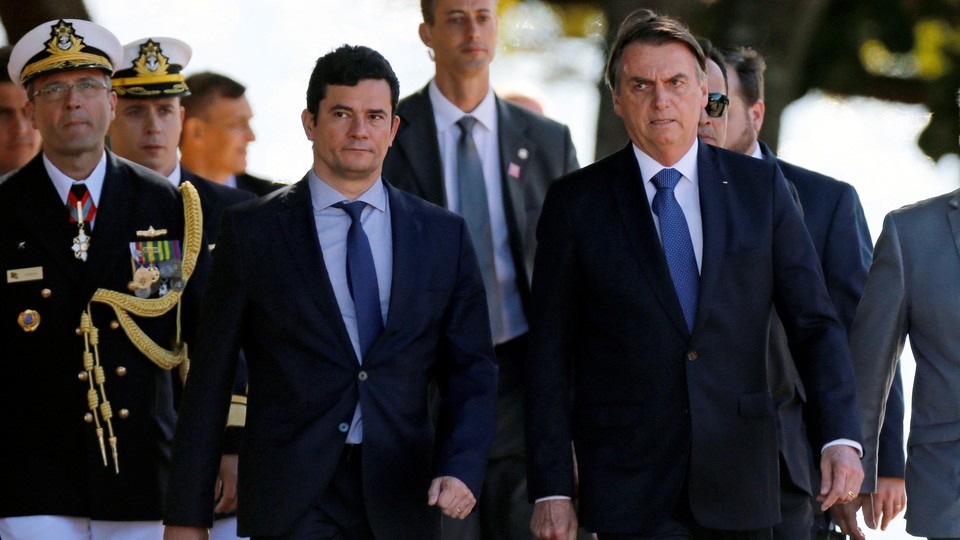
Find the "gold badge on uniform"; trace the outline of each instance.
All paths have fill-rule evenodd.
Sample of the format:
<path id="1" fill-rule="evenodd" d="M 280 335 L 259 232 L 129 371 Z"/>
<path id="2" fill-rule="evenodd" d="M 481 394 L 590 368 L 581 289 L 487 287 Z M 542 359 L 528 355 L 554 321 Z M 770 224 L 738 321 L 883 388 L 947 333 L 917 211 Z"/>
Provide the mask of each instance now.
<path id="1" fill-rule="evenodd" d="M 185 283 L 182 272 L 182 254 L 179 240 L 154 240 L 131 242 L 130 247 L 135 269 L 132 281 L 128 284 L 128 288 L 139 298 L 148 298 L 155 292 L 161 297 L 165 295 L 172 290 L 182 291 Z"/>
<path id="2" fill-rule="evenodd" d="M 20 313 L 18 317 L 18 323 L 25 332 L 32 332 L 36 330 L 40 323 L 40 316 L 38 312 L 31 309 L 27 309 Z"/>

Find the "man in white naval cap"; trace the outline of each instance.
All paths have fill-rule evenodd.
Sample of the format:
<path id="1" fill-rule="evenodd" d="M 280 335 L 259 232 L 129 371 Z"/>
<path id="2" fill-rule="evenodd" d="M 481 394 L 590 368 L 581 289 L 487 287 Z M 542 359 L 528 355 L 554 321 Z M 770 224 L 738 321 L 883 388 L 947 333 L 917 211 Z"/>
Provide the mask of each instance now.
<path id="1" fill-rule="evenodd" d="M 116 115 L 108 131 L 111 150 L 120 156 L 147 167 L 164 176 L 176 187 L 188 180 L 197 190 L 202 204 L 204 233 L 212 249 L 219 235 L 220 215 L 225 208 L 255 197 L 252 193 L 217 183 L 197 175 L 182 165 L 177 153 L 185 112 L 180 99 L 190 94 L 190 88 L 182 73 L 189 63 L 192 51 L 187 43 L 170 37 L 144 37 L 123 46 L 123 61 L 112 78 L 112 86 L 117 95 Z M 224 458 L 218 486 L 219 501 L 216 508 L 218 516 L 210 533 L 213 540 L 236 539 L 236 469 L 246 405 L 247 373 L 245 359 L 241 356 L 224 444 Z"/>
<path id="2" fill-rule="evenodd" d="M 210 259 L 203 239 L 199 197 L 187 183 L 178 191 L 164 177 L 106 151 L 104 139 L 118 101 L 111 87 L 111 76 L 123 57 L 118 39 L 101 26 L 82 20 L 54 20 L 36 27 L 15 44 L 8 66 L 11 79 L 26 89 L 27 113 L 42 137 L 42 152 L 0 185 L 0 268 L 5 278 L 0 284 L 0 341 L 3 345 L 3 375 L 0 379 L 0 479 L 0 535 L 4 540 L 39 539 L 136 540 L 162 538 L 161 520 L 176 412 L 174 404 L 188 366 L 186 353 Z"/>

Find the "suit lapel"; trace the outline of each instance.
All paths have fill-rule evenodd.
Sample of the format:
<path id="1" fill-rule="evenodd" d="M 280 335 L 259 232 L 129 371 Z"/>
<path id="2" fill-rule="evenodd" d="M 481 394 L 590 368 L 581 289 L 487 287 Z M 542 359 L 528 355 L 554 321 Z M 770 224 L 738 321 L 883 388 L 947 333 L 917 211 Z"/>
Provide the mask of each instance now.
<path id="1" fill-rule="evenodd" d="M 527 125 L 522 118 L 512 115 L 505 102 L 497 98 L 499 148 L 500 152 L 501 175 L 505 201 L 511 211 L 506 212 L 507 221 L 513 228 L 511 235 L 517 238 L 521 238 L 520 231 L 527 230 L 524 192 L 525 176 L 530 168 L 526 166 L 536 149 L 536 144 L 525 136 Z"/>
<path id="2" fill-rule="evenodd" d="M 16 177 L 20 194 L 14 196 L 16 204 L 9 204 L 15 216 L 32 237 L 27 243 L 36 242 L 62 270 L 64 275 L 69 279 L 79 282 L 83 275 L 83 263 L 79 263 L 71 250 L 71 240 L 77 233 L 77 225 L 69 223 L 69 215 L 42 163 L 42 159 L 38 154 Z"/>
<path id="3" fill-rule="evenodd" d="M 679 331 L 685 336 L 690 335 L 671 277 L 643 186 L 643 182 L 633 149 L 632 144 L 628 143 L 627 147 L 619 152 L 612 162 L 613 169 L 612 173 L 614 190 L 613 196 L 629 242 L 639 260 L 641 269 L 651 285 L 655 295 L 664 309 Z"/>
<path id="4" fill-rule="evenodd" d="M 402 323 L 402 312 L 417 302 L 416 294 L 419 290 L 418 265 L 428 255 L 421 253 L 421 246 L 419 242 L 422 227 L 408 203 L 393 186 L 385 183 L 389 199 L 392 241 L 392 266 L 392 281 L 386 326 L 378 339 L 372 347 L 369 356 L 372 358 L 380 342 L 395 334 Z"/>
<path id="5" fill-rule="evenodd" d="M 445 207 L 447 202 L 444 186 L 444 176 L 440 156 L 439 146 L 434 115 L 426 86 L 419 92 L 406 99 L 400 114 L 402 124 L 393 144 L 397 146 L 407 158 L 424 198 Z"/>
<path id="6" fill-rule="evenodd" d="M 97 211 L 94 229 L 91 235 L 91 245 L 84 280 L 83 295 L 91 295 L 101 282 L 100 278 L 122 261 L 127 260 L 131 257 L 128 245 L 136 237 L 129 237 L 133 228 L 131 221 L 139 202 L 149 206 L 150 201 L 141 201 L 140 196 L 140 184 L 129 179 L 124 170 L 118 168 L 114 157 L 108 153 L 107 169 Z M 174 227 L 177 223 L 153 223 L 157 229 Z"/>
<path id="7" fill-rule="evenodd" d="M 694 326 L 694 334 L 704 323 L 706 311 L 698 306 L 710 306 L 718 284 L 719 271 L 725 250 L 726 230 L 728 207 L 725 172 L 716 161 L 716 151 L 698 140 L 698 182 L 702 224 L 703 248 L 697 317 Z"/>
<path id="8" fill-rule="evenodd" d="M 290 257 L 300 272 L 304 286 L 320 310 L 329 328 L 333 329 L 339 342 L 354 363 L 359 362 L 349 338 L 326 268 L 316 230 L 308 181 L 305 177 L 282 196 L 282 203 L 277 215 L 284 240 L 290 252 Z"/>
<path id="9" fill-rule="evenodd" d="M 950 201 L 950 205 L 951 209 L 948 213 L 948 217 L 955 244 L 959 255 L 960 253 L 960 190 L 958 190 Z"/>

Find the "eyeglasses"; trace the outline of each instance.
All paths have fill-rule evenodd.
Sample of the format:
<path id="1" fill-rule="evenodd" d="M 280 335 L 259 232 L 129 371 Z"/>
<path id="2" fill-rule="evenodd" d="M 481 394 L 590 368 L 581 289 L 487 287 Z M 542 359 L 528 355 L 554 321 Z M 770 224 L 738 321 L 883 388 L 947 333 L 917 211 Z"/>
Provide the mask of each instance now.
<path id="1" fill-rule="evenodd" d="M 104 89 L 105 91 L 108 87 L 104 82 L 92 80 L 82 80 L 72 84 L 54 84 L 37 90 L 33 93 L 32 98 L 40 97 L 44 102 L 56 102 L 65 99 L 68 91 L 72 89 L 83 98 L 87 99 L 97 97 Z"/>
<path id="2" fill-rule="evenodd" d="M 708 102 L 705 108 L 707 115 L 713 118 L 717 118 L 723 116 L 727 107 L 729 104 L 729 99 L 724 94 L 717 92 L 708 93 Z"/>

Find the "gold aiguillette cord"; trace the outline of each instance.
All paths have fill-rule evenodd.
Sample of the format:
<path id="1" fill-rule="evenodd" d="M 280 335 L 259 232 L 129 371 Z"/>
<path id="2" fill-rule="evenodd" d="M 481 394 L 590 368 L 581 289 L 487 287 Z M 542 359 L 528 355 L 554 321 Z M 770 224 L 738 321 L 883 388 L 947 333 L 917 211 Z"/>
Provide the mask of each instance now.
<path id="1" fill-rule="evenodd" d="M 89 305 L 87 312 L 81 315 L 81 330 L 84 336 L 85 349 L 83 354 L 84 366 L 90 386 L 87 395 L 88 405 L 94 420 L 104 466 L 108 466 L 108 462 L 104 440 L 104 432 L 100 418 L 107 427 L 109 437 L 108 438 L 114 465 L 115 472 L 119 474 L 117 439 L 114 432 L 111 420 L 113 416 L 111 405 L 106 395 L 105 382 L 105 374 L 99 358 L 99 330 L 93 324 L 89 314 L 90 310 Z"/>

